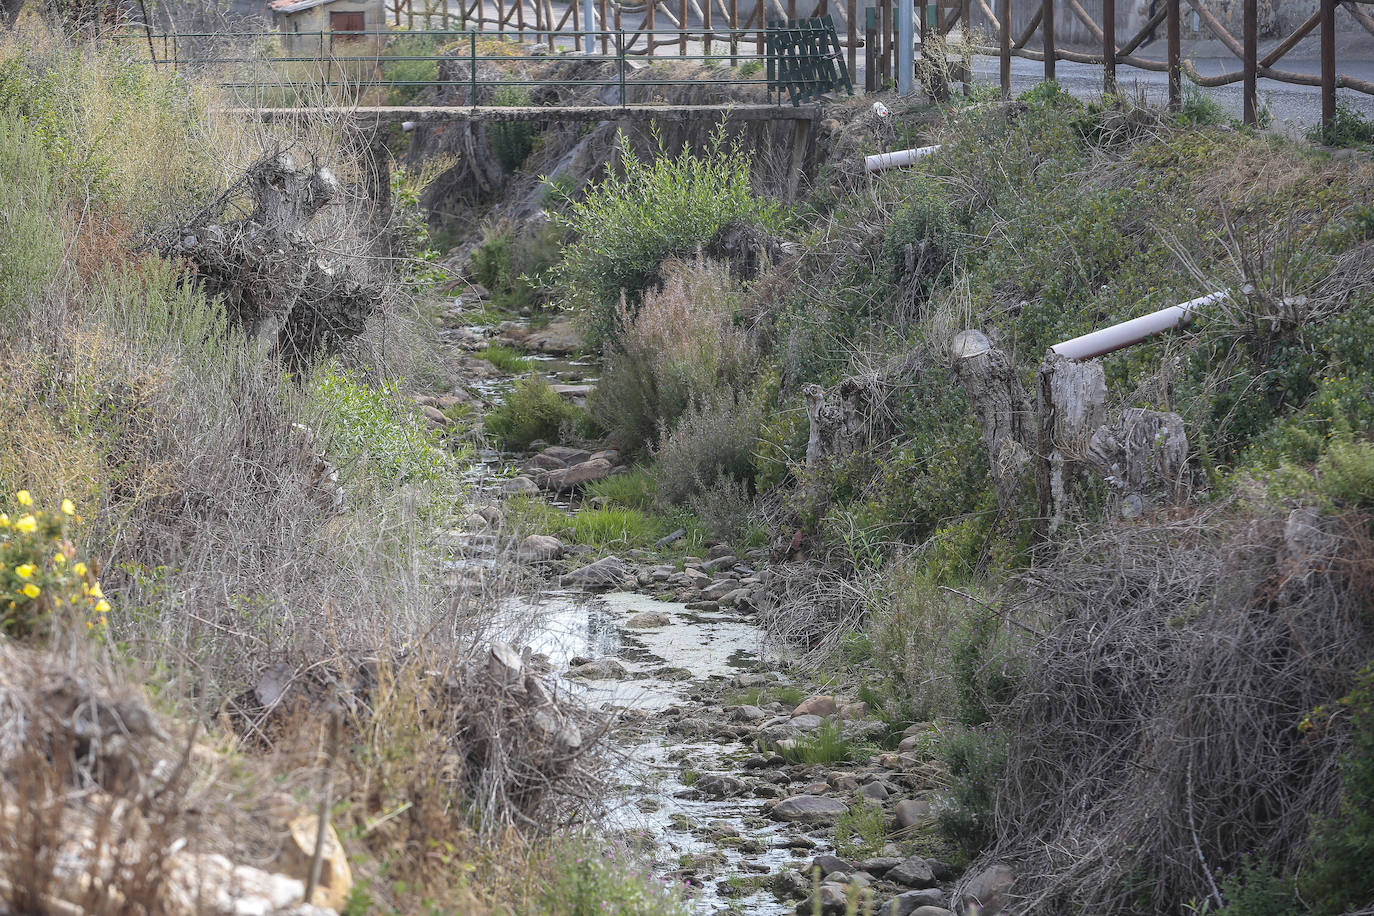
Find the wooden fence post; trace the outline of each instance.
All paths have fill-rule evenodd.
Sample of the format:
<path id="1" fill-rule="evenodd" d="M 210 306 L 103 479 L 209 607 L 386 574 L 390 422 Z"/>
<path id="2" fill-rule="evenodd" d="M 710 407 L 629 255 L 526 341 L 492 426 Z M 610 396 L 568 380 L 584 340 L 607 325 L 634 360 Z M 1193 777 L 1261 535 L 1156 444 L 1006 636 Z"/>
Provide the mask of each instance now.
<path id="1" fill-rule="evenodd" d="M 739 32 L 740 26 L 738 0 L 729 0 L 729 27 L 731 31 L 730 43 L 732 67 L 737 67 L 739 63 Z"/>
<path id="2" fill-rule="evenodd" d="M 1243 67 L 1244 74 L 1243 93 L 1243 115 L 1244 123 L 1254 125 L 1258 121 L 1257 98 L 1257 12 L 1258 0 L 1244 0 L 1243 48 L 1244 52 Z"/>
<path id="3" fill-rule="evenodd" d="M 1330 130 L 1336 115 L 1336 90 L 1337 86 L 1335 52 L 1335 22 L 1336 0 L 1321 0 L 1321 14 L 1320 33 L 1322 116 L 1323 133 Z"/>
<path id="4" fill-rule="evenodd" d="M 856 78 L 857 50 L 857 0 L 847 0 L 846 20 L 848 45 L 847 52 L 847 61 L 851 82 Z"/>
<path id="5" fill-rule="evenodd" d="M 688 26 L 688 0 L 681 0 L 680 5 L 680 10 L 679 27 L 680 31 L 679 44 L 680 57 L 687 57 L 687 51 L 688 39 L 686 30 Z"/>
<path id="6" fill-rule="evenodd" d="M 879 29 L 881 45 L 881 52 L 879 62 L 879 74 L 881 78 L 880 86 L 887 84 L 891 78 L 891 36 L 893 24 L 891 0 L 878 0 L 879 6 Z"/>
<path id="7" fill-rule="evenodd" d="M 1104 93 L 1109 94 L 1115 94 L 1117 90 L 1116 65 L 1116 5 L 1115 0 L 1103 0 L 1103 52 L 1104 74 Z"/>
<path id="8" fill-rule="evenodd" d="M 1169 109 L 1175 111 L 1180 110 L 1182 101 L 1181 96 L 1181 60 L 1180 41 L 1181 17 L 1180 0 L 1165 0 L 1167 11 L 1167 58 Z"/>
<path id="9" fill-rule="evenodd" d="M 865 75 L 864 86 L 866 92 L 876 92 L 878 69 L 880 65 L 877 46 L 878 42 L 877 9 L 872 6 L 865 6 Z"/>
<path id="10" fill-rule="evenodd" d="M 1049 81 L 1054 81 L 1056 77 L 1055 72 L 1056 57 L 1053 0 L 1042 0 L 1042 10 L 1041 23 L 1043 40 L 1044 66 L 1044 80 Z M 1177 0 L 1171 1 L 1177 4 Z"/>
<path id="11" fill-rule="evenodd" d="M 599 0 L 600 27 L 602 31 L 601 38 L 601 52 L 603 56 L 608 56 L 610 43 L 608 11 L 607 0 Z M 619 9 L 617 4 L 617 16 L 619 12 Z"/>
<path id="12" fill-rule="evenodd" d="M 707 57 L 711 56 L 712 40 L 712 0 L 703 0 L 702 8 L 703 28 L 703 55 Z"/>
<path id="13" fill-rule="evenodd" d="M 1002 99 L 1010 98 L 1011 75 L 1011 0 L 1000 0 L 1000 82 Z"/>

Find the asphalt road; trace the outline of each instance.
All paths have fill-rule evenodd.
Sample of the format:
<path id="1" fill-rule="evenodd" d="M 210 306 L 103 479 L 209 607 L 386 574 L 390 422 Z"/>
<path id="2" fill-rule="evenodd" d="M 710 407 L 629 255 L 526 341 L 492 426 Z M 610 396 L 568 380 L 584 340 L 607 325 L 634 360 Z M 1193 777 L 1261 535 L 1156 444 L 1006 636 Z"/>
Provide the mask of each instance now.
<path id="1" fill-rule="evenodd" d="M 1320 88 L 1259 79 L 1257 86 L 1260 106 L 1267 105 L 1274 120 L 1274 129 L 1301 132 L 1308 130 L 1321 119 Z M 1062 61 L 1056 63 L 1056 80 L 1066 90 L 1083 99 L 1102 92 L 1103 71 L 1100 66 Z M 1152 102 L 1167 103 L 1167 74 L 1123 66 L 1118 68 L 1119 91 L 1132 95 L 1139 92 Z M 1012 58 L 1012 91 L 1017 94 L 1043 80 L 1043 62 Z M 1234 117 L 1240 118 L 1243 110 L 1242 85 L 1238 82 L 1225 86 L 1198 90 L 1217 102 Z M 1339 73 L 1353 77 L 1374 80 L 1374 53 L 1364 60 L 1350 56 L 1340 61 Z M 1374 96 L 1343 89 L 1338 94 L 1338 101 L 1374 120 Z M 1206 76 L 1240 68 L 1235 57 L 1192 59 L 1200 74 Z M 973 64 L 974 78 L 996 84 L 1000 78 L 999 61 L 994 57 L 976 57 Z M 1318 73 L 1317 60 L 1286 57 L 1281 66 L 1296 72 Z"/>

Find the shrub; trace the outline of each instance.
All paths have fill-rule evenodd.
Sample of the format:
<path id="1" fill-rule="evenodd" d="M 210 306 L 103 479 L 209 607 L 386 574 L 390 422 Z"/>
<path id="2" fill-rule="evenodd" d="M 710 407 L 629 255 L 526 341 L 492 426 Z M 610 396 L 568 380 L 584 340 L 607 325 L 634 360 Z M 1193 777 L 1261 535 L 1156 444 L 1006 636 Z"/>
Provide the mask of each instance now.
<path id="1" fill-rule="evenodd" d="M 523 912 L 545 916 L 686 916 L 686 908 L 674 885 L 661 883 L 622 846 L 606 847 L 590 839 L 575 840 L 554 843 L 546 869 L 548 876 L 533 906 Z"/>
<path id="2" fill-rule="evenodd" d="M 437 57 L 441 50 L 440 42 L 433 36 L 408 36 L 401 34 L 392 37 L 381 55 L 380 70 L 383 79 L 390 82 L 409 85 L 393 85 L 388 88 L 388 105 L 401 106 L 410 103 L 425 87 L 438 79 L 438 60 L 405 60 L 396 58 L 417 57 Z"/>
<path id="3" fill-rule="evenodd" d="M 315 375 L 312 392 L 313 409 L 320 417 L 320 433 L 326 453 L 343 469 L 365 478 L 369 477 L 387 487 L 416 483 L 424 483 L 447 489 L 455 485 L 462 473 L 457 459 L 445 450 L 434 435 L 416 415 L 401 406 L 399 393 L 393 385 L 368 385 L 355 374 L 334 366 L 327 366 Z"/>
<path id="4" fill-rule="evenodd" d="M 74 530 L 82 522 L 71 499 L 63 499 L 58 511 L 46 511 L 35 506 L 34 499 L 28 490 L 20 490 L 15 496 L 11 513 L 0 512 L 0 633 L 10 637 L 27 637 L 51 619 L 70 621 L 73 614 L 89 628 L 107 628 L 110 606 L 86 558 L 80 558 L 72 540 Z"/>
<path id="5" fill-rule="evenodd" d="M 6 215 L 0 222 L 0 250 L 6 253 L 0 260 L 0 320 L 7 324 L 18 321 L 43 293 L 59 267 L 63 251 L 63 235 L 51 216 L 60 209 L 60 198 L 42 145 L 21 119 L 0 109 L 0 191 L 0 211 Z"/>
<path id="6" fill-rule="evenodd" d="M 971 860 L 996 837 L 992 816 L 997 789 L 1006 757 L 1005 738 L 987 727 L 970 728 L 957 727 L 947 732 L 937 747 L 938 755 L 949 770 L 951 783 L 935 805 L 941 831 Z"/>
<path id="7" fill-rule="evenodd" d="M 1350 747 L 1340 759 L 1341 791 L 1336 813 L 1315 821 L 1310 861 L 1300 880 L 1303 896 L 1316 913 L 1328 916 L 1368 906 L 1374 898 L 1374 664 L 1362 669 L 1352 691 L 1339 701 L 1341 709 L 1349 715 Z"/>
<path id="8" fill-rule="evenodd" d="M 1351 441 L 1348 436 L 1334 439 L 1318 464 L 1318 482 L 1320 491 L 1327 497 L 1342 505 L 1358 508 L 1374 508 L 1374 441 Z"/>
<path id="9" fill-rule="evenodd" d="M 540 439 L 550 442 L 562 441 L 565 429 L 578 421 L 583 412 L 556 393 L 545 379 L 538 377 L 519 380 L 504 402 L 487 414 L 485 422 L 487 431 L 509 448 L 526 448 L 535 440 Z"/>
<path id="10" fill-rule="evenodd" d="M 1329 125 L 1317 125 L 1309 134 L 1309 138 L 1316 142 L 1339 147 L 1358 147 L 1374 143 L 1374 120 L 1365 117 L 1356 109 L 1346 105 L 1338 105 L 1335 117 Z"/>
<path id="11" fill-rule="evenodd" d="M 682 505 L 712 488 L 722 479 L 731 479 L 746 486 L 752 481 L 752 454 L 762 420 L 762 406 L 745 395 L 721 394 L 697 407 L 690 408 L 672 433 L 665 436 L 654 454 L 653 472 L 658 503 L 662 506 Z"/>
<path id="12" fill-rule="evenodd" d="M 522 372 L 530 366 L 530 359 L 516 350 L 503 344 L 492 342 L 474 354 L 477 358 L 485 360 L 500 370 L 510 373 Z"/>
<path id="13" fill-rule="evenodd" d="M 723 542 L 738 543 L 743 539 L 749 527 L 753 508 L 748 483 L 731 476 L 722 476 L 688 499 L 688 507 L 711 537 Z"/>
<path id="14" fill-rule="evenodd" d="M 809 765 L 840 762 L 860 759 L 871 749 L 866 745 L 862 745 L 845 737 L 840 723 L 831 721 L 825 723 L 816 730 L 796 738 L 791 745 L 780 745 L 774 749 L 790 762 Z"/>
<path id="15" fill-rule="evenodd" d="M 611 171 L 580 200 L 570 201 L 566 214 L 553 214 L 553 219 L 570 230 L 576 239 L 566 250 L 554 276 L 572 298 L 585 308 L 590 342 L 594 347 L 617 336 L 617 306 L 623 292 L 631 318 L 662 262 L 671 257 L 688 256 L 711 241 L 722 227 L 733 221 L 778 226 L 781 207 L 769 197 L 755 193 L 750 182 L 750 160 L 735 147 L 727 144 L 723 127 L 714 133 L 703 156 L 693 155 L 689 149 L 670 157 L 659 136 L 657 151 L 647 160 L 637 155 L 623 134 L 620 139 L 622 174 Z"/>
<path id="16" fill-rule="evenodd" d="M 648 510 L 654 505 L 655 485 L 652 477 L 645 468 L 636 468 L 630 472 L 611 476 L 588 485 L 584 490 L 585 495 L 592 498 L 601 498 L 612 504 L 631 509 Z"/>
<path id="17" fill-rule="evenodd" d="M 887 839 L 886 816 L 880 807 L 868 805 L 857 805 L 838 817 L 834 829 L 834 841 L 837 855 L 856 861 L 879 854 Z"/>
<path id="18" fill-rule="evenodd" d="M 537 304 L 545 294 L 547 285 L 545 275 L 559 259 L 562 245 L 562 235 L 558 227 L 546 222 L 535 228 L 522 231 L 505 222 L 486 223 L 482 229 L 482 241 L 473 252 L 470 271 L 473 279 L 487 288 L 492 295 L 492 303 L 502 309 L 517 310 Z"/>
<path id="19" fill-rule="evenodd" d="M 528 121 L 496 122 L 490 129 L 490 142 L 497 159 L 507 172 L 513 172 L 523 164 L 533 149 L 536 130 L 535 124 Z M 532 104 L 529 88 L 521 86 L 503 86 L 496 89 L 490 104 L 499 107 L 521 107 Z"/>
<path id="20" fill-rule="evenodd" d="M 1297 898 L 1294 880 L 1283 877 L 1271 864 L 1247 857 L 1238 870 L 1223 877 L 1220 888 L 1225 905 L 1217 911 L 1217 916 L 1306 916 L 1309 912 Z"/>
<path id="21" fill-rule="evenodd" d="M 928 283 L 940 273 L 946 265 L 953 245 L 949 237 L 955 227 L 948 200 L 939 187 L 931 178 L 919 175 L 912 180 L 906 200 L 893 214 L 883 238 L 883 261 L 893 281 L 900 281 L 906 278 L 919 278 Z"/>
<path id="22" fill-rule="evenodd" d="M 1177 117 L 1180 123 L 1201 126 L 1213 126 L 1227 123 L 1228 117 L 1224 108 L 1210 95 L 1197 86 L 1189 86 L 1185 91 Z"/>
<path id="23" fill-rule="evenodd" d="M 699 259 L 694 262 L 672 261 L 664 265 L 664 285 L 646 295 L 642 307 L 633 315 L 623 297 L 617 312 L 623 335 L 608 349 L 605 369 L 588 406 L 593 416 L 626 449 L 634 451 L 653 446 L 664 432 L 671 432 L 688 408 L 720 394 L 744 390 L 758 360 L 746 333 L 732 324 L 739 291 L 724 265 Z"/>

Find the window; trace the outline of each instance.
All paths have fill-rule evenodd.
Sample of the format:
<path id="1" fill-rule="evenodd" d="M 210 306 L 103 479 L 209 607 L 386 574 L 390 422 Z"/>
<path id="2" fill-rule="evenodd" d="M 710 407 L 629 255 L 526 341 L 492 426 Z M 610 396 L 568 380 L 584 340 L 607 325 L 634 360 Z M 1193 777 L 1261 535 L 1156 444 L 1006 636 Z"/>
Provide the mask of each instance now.
<path id="1" fill-rule="evenodd" d="M 361 11 L 354 12 L 330 12 L 330 28 L 332 32 L 363 32 L 365 28 L 365 14 Z"/>

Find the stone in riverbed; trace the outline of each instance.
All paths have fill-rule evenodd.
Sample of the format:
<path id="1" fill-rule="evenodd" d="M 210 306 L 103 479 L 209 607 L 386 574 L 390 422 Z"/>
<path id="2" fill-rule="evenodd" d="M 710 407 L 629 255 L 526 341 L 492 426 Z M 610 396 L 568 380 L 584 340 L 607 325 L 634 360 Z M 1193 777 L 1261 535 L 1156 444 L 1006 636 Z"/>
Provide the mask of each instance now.
<path id="1" fill-rule="evenodd" d="M 854 868 L 853 864 L 837 856 L 826 854 L 822 854 L 813 858 L 808 873 L 819 868 L 822 879 L 834 872 L 852 872 Z"/>
<path id="2" fill-rule="evenodd" d="M 748 786 L 740 779 L 725 774 L 706 774 L 698 777 L 692 786 L 706 796 L 722 799 L 744 794 Z"/>
<path id="3" fill-rule="evenodd" d="M 499 488 L 503 493 L 515 495 L 520 494 L 532 495 L 539 492 L 539 487 L 530 477 L 521 475 L 501 482 Z"/>
<path id="4" fill-rule="evenodd" d="M 886 799 L 890 793 L 880 782 L 870 782 L 860 789 L 860 795 L 866 798 L 880 802 Z"/>
<path id="5" fill-rule="evenodd" d="M 877 877 L 882 877 L 891 869 L 902 862 L 902 858 L 892 857 L 872 857 L 858 863 L 858 867 L 862 870 Z"/>
<path id="6" fill-rule="evenodd" d="M 619 680 L 629 677 L 629 671 L 618 661 L 608 658 L 585 662 L 570 668 L 565 676 L 571 678 L 599 680 Z"/>
<path id="7" fill-rule="evenodd" d="M 529 535 L 522 541 L 517 551 L 517 559 L 522 562 L 531 563 L 540 562 L 557 559 L 563 555 L 565 548 L 561 541 L 555 537 L 544 535 Z"/>
<path id="8" fill-rule="evenodd" d="M 775 820 L 821 825 L 831 824 L 848 810 L 848 806 L 838 799 L 822 796 L 800 795 L 785 799 L 773 806 L 770 814 Z"/>
<path id="9" fill-rule="evenodd" d="M 746 722 L 756 722 L 768 717 L 768 713 L 756 706 L 750 705 L 728 707 L 726 710 L 731 716 L 734 721 Z"/>
<path id="10" fill-rule="evenodd" d="M 589 483 L 597 482 L 609 476 L 611 469 L 610 463 L 602 459 L 587 460 L 562 470 L 552 470 L 541 478 L 544 488 L 552 491 L 564 492 L 576 489 Z"/>
<path id="11" fill-rule="evenodd" d="M 645 629 L 662 627 L 670 624 L 671 620 L 668 615 L 660 612 L 649 611 L 635 614 L 626 620 L 625 626 L 636 629 Z"/>
<path id="12" fill-rule="evenodd" d="M 825 720 L 821 716 L 813 715 L 802 715 L 791 718 L 788 724 L 793 728 L 803 731 L 813 731 L 820 728 L 825 724 Z"/>
<path id="13" fill-rule="evenodd" d="M 889 870 L 885 876 L 886 880 L 914 888 L 930 888 L 938 886 L 938 882 L 933 873 L 929 864 L 924 858 L 917 856 L 912 856 Z"/>
<path id="14" fill-rule="evenodd" d="M 701 594 L 702 600 L 719 602 L 724 596 L 739 589 L 738 582 L 732 579 L 722 579 L 702 588 Z"/>
<path id="15" fill-rule="evenodd" d="M 818 909 L 822 916 L 838 916 L 845 912 L 847 904 L 847 893 L 844 885 L 834 884 L 822 884 L 814 897 L 809 897 L 797 905 L 796 912 L 801 916 L 812 916 Z"/>
<path id="16" fill-rule="evenodd" d="M 911 829 L 930 820 L 931 816 L 931 808 L 928 801 L 921 799 L 907 799 L 900 802 L 895 806 L 894 813 L 895 822 L 898 827 L 904 829 Z"/>
<path id="17" fill-rule="evenodd" d="M 564 467 L 579 464 L 591 458 L 591 453 L 586 450 L 567 446 L 548 446 L 539 454 L 561 461 Z"/>
<path id="18" fill-rule="evenodd" d="M 1014 871 L 1006 864 L 996 863 L 986 868 L 965 885 L 959 896 L 957 909 L 966 910 L 975 904 L 980 907 L 980 913 L 989 916 L 1003 912 L 1009 900 L 1009 895 L 1015 879 Z"/>
<path id="19" fill-rule="evenodd" d="M 593 587 L 615 587 L 631 575 L 628 567 L 617 557 L 609 556 L 567 574 L 564 578 L 565 583 Z"/>
<path id="20" fill-rule="evenodd" d="M 815 695 L 801 702 L 792 712 L 793 718 L 808 715 L 824 717 L 836 714 L 838 707 L 833 697 L 826 695 Z"/>
<path id="21" fill-rule="evenodd" d="M 882 916 L 913 916 L 918 910 L 939 907 L 946 901 L 944 893 L 938 888 L 929 888 L 905 892 L 889 900 L 879 911 Z"/>

